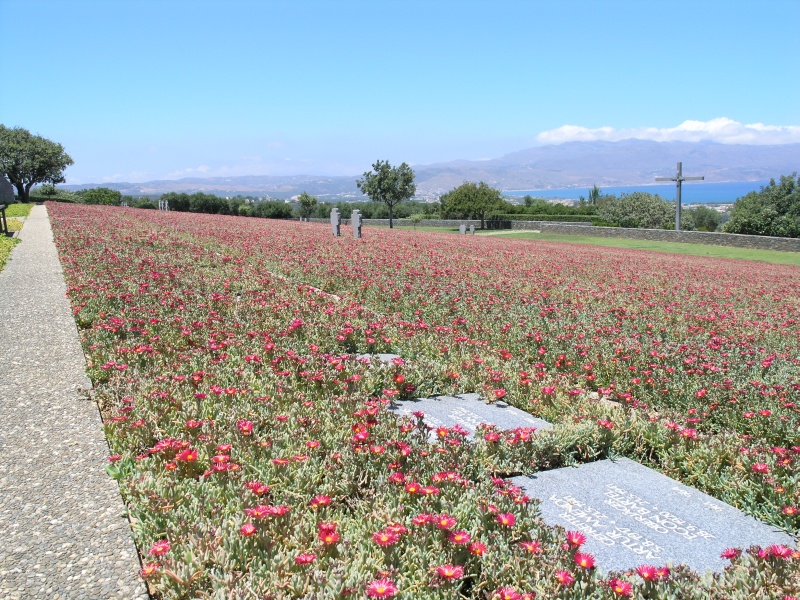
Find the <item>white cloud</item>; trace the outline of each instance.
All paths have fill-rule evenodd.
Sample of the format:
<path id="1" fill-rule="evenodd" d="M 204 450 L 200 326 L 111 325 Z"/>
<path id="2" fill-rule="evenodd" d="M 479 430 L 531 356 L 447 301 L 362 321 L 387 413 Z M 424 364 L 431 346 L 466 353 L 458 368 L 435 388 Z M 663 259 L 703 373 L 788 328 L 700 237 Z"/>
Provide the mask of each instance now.
<path id="1" fill-rule="evenodd" d="M 558 144 L 571 141 L 617 141 L 625 139 L 637 139 L 657 141 L 686 141 L 693 142 L 708 141 L 729 144 L 748 144 L 755 145 L 800 143 L 800 126 L 785 126 L 767 125 L 760 123 L 744 124 L 725 117 L 704 121 L 688 120 L 673 128 L 644 127 L 618 130 L 609 126 L 592 129 L 580 126 L 568 125 L 540 133 L 535 140 L 542 144 Z"/>
<path id="2" fill-rule="evenodd" d="M 201 165 L 195 168 L 187 168 L 169 173 L 164 177 L 167 179 L 188 177 L 194 175 L 204 175 L 209 173 L 210 167 L 205 165 Z"/>

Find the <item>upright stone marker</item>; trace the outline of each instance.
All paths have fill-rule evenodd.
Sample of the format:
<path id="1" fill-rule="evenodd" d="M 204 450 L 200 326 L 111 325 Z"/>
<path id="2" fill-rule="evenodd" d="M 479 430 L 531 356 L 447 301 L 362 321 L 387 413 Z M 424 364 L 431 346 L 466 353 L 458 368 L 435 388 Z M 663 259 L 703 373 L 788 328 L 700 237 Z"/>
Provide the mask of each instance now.
<path id="1" fill-rule="evenodd" d="M 607 460 L 538 473 L 530 477 L 517 477 L 510 480 L 531 496 L 540 498 L 542 515 L 547 523 L 582 532 L 588 538 L 583 550 L 594 555 L 600 572 L 629 570 L 645 564 L 656 566 L 684 564 L 701 573 L 708 570 L 721 571 L 728 562 L 719 556 L 726 548 L 778 544 L 795 547 L 791 536 L 742 513 L 733 507 L 626 458 Z"/>
<path id="2" fill-rule="evenodd" d="M 468 431 L 471 439 L 480 424 L 492 424 L 503 430 L 515 429 L 519 427 L 545 429 L 553 426 L 549 423 L 501 401 L 488 404 L 477 394 L 464 394 L 456 396 L 443 396 L 399 401 L 389 409 L 399 415 L 410 415 L 416 412 L 424 412 L 424 423 L 434 428 L 440 426 L 451 427 L 459 425 Z"/>
<path id="3" fill-rule="evenodd" d="M 338 208 L 332 208 L 330 215 L 330 220 L 332 228 L 332 232 L 334 236 L 338 237 L 341 235 L 340 231 L 341 221 L 341 217 Z"/>
<path id="4" fill-rule="evenodd" d="M 5 205 L 9 205 L 15 203 L 14 188 L 13 186 L 4 176 L 0 175 L 0 204 Z"/>
<path id="5" fill-rule="evenodd" d="M 466 226 L 465 224 L 461 224 L 459 227 L 459 231 L 461 235 L 465 235 L 466 233 Z"/>
<path id="6" fill-rule="evenodd" d="M 470 234 L 473 235 L 475 234 L 475 226 L 476 225 L 472 224 L 470 226 Z"/>
<path id="7" fill-rule="evenodd" d="M 363 223 L 362 216 L 359 209 L 352 210 L 351 223 L 353 230 L 353 236 L 357 239 L 362 237 L 362 233 L 361 229 Z"/>

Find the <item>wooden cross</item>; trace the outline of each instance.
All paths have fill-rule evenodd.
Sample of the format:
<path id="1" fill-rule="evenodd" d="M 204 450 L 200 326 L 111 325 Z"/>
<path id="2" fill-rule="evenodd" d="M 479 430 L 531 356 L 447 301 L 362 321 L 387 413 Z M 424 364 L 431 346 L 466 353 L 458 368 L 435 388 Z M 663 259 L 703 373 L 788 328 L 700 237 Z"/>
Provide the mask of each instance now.
<path id="1" fill-rule="evenodd" d="M 656 177 L 655 181 L 675 181 L 677 186 L 676 203 L 676 212 L 675 231 L 681 231 L 681 190 L 683 181 L 691 181 L 704 180 L 704 176 L 694 177 L 682 177 L 682 162 L 677 162 L 677 173 L 675 177 Z"/>

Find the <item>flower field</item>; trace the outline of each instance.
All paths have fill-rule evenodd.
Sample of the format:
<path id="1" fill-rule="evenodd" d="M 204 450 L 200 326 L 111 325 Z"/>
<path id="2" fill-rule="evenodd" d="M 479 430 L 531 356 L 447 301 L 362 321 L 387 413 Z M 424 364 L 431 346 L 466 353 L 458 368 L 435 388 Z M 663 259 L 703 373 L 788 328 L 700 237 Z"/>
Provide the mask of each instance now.
<path id="1" fill-rule="evenodd" d="M 120 484 L 143 561 L 142 575 L 157 598 L 563 598 L 797 598 L 800 594 L 800 549 L 777 546 L 726 551 L 731 565 L 720 574 L 697 574 L 686 568 L 643 564 L 633 572 L 598 574 L 581 533 L 546 526 L 536 504 L 503 478 L 616 456 L 628 456 L 797 536 L 800 532 L 800 270 L 792 267 L 560 244 L 368 228 L 363 239 L 333 238 L 328 225 L 50 203 L 49 212 L 71 300 L 112 452 L 107 470 Z M 386 409 L 393 399 L 468 392 L 505 401 L 556 425 L 546 431 L 484 429 L 470 441 L 458 427 L 437 429 L 434 444 L 420 418 L 397 417 Z M 358 354 L 395 353 L 403 359 L 373 365 Z"/>

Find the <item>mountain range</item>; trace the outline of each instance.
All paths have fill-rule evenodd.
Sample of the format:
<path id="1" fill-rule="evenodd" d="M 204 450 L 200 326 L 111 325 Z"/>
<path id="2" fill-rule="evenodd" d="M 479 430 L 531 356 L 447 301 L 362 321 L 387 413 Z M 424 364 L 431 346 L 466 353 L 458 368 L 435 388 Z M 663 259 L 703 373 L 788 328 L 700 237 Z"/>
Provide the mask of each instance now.
<path id="1" fill-rule="evenodd" d="M 631 139 L 620 141 L 569 142 L 557 145 L 540 146 L 510 153 L 495 159 L 474 161 L 464 160 L 413 166 L 418 196 L 435 196 L 456 187 L 465 181 L 482 181 L 501 190 L 533 190 L 597 186 L 602 187 L 651 184 L 657 176 L 674 176 L 677 162 L 683 162 L 683 176 L 704 176 L 706 182 L 761 181 L 800 171 L 800 144 L 770 145 L 743 145 L 702 142 L 657 142 Z M 360 174 L 349 176 L 254 176 L 190 178 L 132 183 L 111 183 L 59 186 L 64 189 L 73 190 L 102 186 L 118 190 L 125 195 L 157 195 L 168 192 L 201 192 L 223 195 L 249 195 L 288 198 L 304 191 L 326 200 L 362 196 L 355 183 Z"/>

